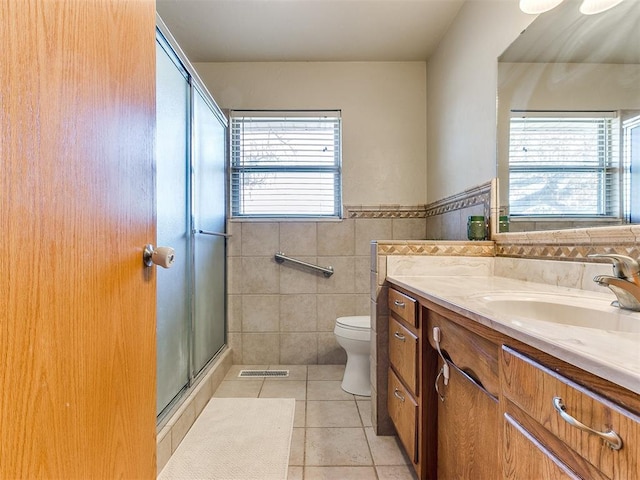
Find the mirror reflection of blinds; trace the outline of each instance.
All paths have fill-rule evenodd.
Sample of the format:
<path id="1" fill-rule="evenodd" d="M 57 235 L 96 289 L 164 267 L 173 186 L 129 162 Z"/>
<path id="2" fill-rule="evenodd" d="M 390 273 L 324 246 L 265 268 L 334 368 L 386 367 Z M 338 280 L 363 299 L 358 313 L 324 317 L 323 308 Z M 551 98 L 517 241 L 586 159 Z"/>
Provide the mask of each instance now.
<path id="1" fill-rule="evenodd" d="M 603 217 L 620 217 L 620 159 L 617 135 L 614 131 L 615 112 L 513 112 L 510 124 L 509 159 L 509 215 L 562 217 L 567 216 Z"/>
<path id="2" fill-rule="evenodd" d="M 232 111 L 231 116 L 231 204 L 233 217 L 324 217 L 339 218 L 341 213 L 341 120 L 339 111 L 323 112 L 270 112 Z"/>

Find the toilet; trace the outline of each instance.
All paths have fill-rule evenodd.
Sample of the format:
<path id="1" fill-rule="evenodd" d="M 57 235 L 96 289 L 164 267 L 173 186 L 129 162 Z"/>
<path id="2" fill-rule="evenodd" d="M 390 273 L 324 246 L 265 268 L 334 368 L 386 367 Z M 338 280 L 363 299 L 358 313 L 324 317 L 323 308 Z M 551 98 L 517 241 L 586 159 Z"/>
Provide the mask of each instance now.
<path id="1" fill-rule="evenodd" d="M 354 395 L 365 396 L 371 396 L 370 381 L 370 365 L 369 358 L 370 354 L 371 322 L 370 316 L 348 316 L 337 318 L 334 331 L 338 344 L 346 351 L 347 359 L 343 380 L 341 385 L 343 390 Z"/>

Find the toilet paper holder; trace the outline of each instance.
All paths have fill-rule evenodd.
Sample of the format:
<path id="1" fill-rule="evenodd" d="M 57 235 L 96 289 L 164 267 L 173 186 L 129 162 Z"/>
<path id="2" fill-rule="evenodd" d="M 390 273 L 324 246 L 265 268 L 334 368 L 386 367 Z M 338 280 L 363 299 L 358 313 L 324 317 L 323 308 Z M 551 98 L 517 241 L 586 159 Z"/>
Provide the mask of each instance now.
<path id="1" fill-rule="evenodd" d="M 173 248 L 169 247 L 160 247 L 154 248 L 152 244 L 148 244 L 144 246 L 143 253 L 143 261 L 145 266 L 149 267 L 155 264 L 164 268 L 170 268 L 175 260 L 175 252 Z"/>

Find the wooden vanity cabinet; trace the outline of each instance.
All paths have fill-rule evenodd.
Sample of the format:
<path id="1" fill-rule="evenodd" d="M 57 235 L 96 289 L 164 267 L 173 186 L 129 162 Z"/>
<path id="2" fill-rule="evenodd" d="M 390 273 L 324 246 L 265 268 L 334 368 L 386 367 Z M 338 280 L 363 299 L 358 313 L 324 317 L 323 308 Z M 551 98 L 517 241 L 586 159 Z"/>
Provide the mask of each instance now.
<path id="1" fill-rule="evenodd" d="M 387 403 L 389 414 L 398 436 L 420 479 L 435 478 L 435 448 L 428 448 L 434 441 L 435 424 L 428 424 L 424 420 L 424 412 L 433 410 L 435 403 L 435 391 L 426 388 L 426 380 L 433 377 L 436 364 L 434 357 L 430 357 L 429 352 L 425 355 L 423 328 L 424 322 L 420 315 L 417 301 L 406 294 L 396 289 L 389 289 L 389 314 L 388 344 L 389 360 Z"/>
<path id="2" fill-rule="evenodd" d="M 616 480 L 640 478 L 640 396 L 630 391 L 421 297 L 408 318 L 393 309 L 408 293 L 393 290 L 390 295 L 389 346 L 390 361 L 388 402 L 390 415 L 420 479 L 534 479 L 538 480 L 575 479 Z M 622 448 L 614 451 L 598 436 L 570 425 L 554 407 L 555 397 L 560 398 L 567 414 L 597 431 L 615 430 L 622 440 Z M 449 366 L 448 385 L 438 374 L 446 360 Z M 438 343 L 433 337 L 434 326 L 440 330 Z M 403 345 L 397 344 L 396 332 L 405 338 Z"/>
<path id="3" fill-rule="evenodd" d="M 430 346 L 436 348 L 432 333 L 434 325 L 441 329 L 439 346 L 450 365 L 450 381 L 446 388 L 438 378 L 438 387 L 446 398 L 437 409 L 437 429 L 438 433 L 437 466 L 438 478 L 534 479 L 539 480 L 573 479 L 616 480 L 640 478 L 640 398 L 631 392 L 507 336 L 434 304 L 430 309 L 425 308 L 422 315 L 426 319 Z M 568 414 L 597 431 L 615 430 L 622 440 L 622 449 L 613 450 L 598 436 L 570 425 L 554 407 L 554 398 L 560 399 Z"/>

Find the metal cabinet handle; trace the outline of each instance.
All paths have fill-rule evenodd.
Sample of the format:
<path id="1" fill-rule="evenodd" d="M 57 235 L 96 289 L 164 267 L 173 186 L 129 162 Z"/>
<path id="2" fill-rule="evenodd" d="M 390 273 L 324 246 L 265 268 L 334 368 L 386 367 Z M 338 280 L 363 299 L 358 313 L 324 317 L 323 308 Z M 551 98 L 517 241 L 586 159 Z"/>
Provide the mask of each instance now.
<path id="1" fill-rule="evenodd" d="M 435 389 L 438 396 L 443 403 L 445 400 L 445 398 L 444 394 L 440 391 L 439 385 L 439 381 L 442 376 L 444 376 L 444 368 L 447 364 L 445 363 L 439 371 L 435 380 Z"/>
<path id="2" fill-rule="evenodd" d="M 402 402 L 406 401 L 405 400 L 405 397 L 401 395 L 399 389 L 397 388 L 395 388 L 393 394 L 394 392 L 394 396 L 400 400 Z"/>
<path id="3" fill-rule="evenodd" d="M 394 300 L 394 305 L 400 308 L 404 308 L 405 307 L 405 303 L 397 300 Z"/>
<path id="4" fill-rule="evenodd" d="M 406 340 L 405 336 L 400 333 L 396 331 L 394 334 L 394 337 L 399 340 L 403 342 Z"/>
<path id="5" fill-rule="evenodd" d="M 579 421 L 567 413 L 566 412 L 566 407 L 560 397 L 553 397 L 553 403 L 554 407 L 563 419 L 572 426 L 581 430 L 598 436 L 603 439 L 612 450 L 621 450 L 623 442 L 619 435 L 615 431 L 611 430 L 604 432 L 600 432 L 589 427 Z"/>

